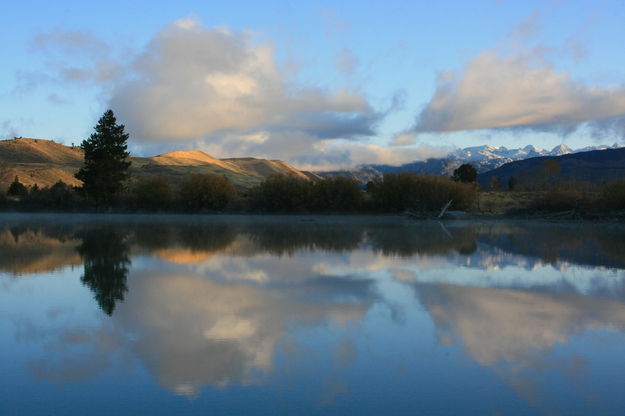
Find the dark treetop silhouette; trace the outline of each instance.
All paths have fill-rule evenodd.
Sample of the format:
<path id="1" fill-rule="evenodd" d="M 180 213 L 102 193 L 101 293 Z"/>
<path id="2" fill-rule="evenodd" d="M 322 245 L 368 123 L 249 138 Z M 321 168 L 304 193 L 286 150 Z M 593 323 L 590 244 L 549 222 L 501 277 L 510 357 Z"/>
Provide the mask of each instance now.
<path id="1" fill-rule="evenodd" d="M 129 135 L 124 132 L 124 125 L 118 125 L 112 110 L 107 110 L 99 120 L 92 135 L 80 144 L 84 152 L 84 166 L 76 173 L 75 177 L 83 182 L 83 188 L 87 197 L 98 203 L 103 203 L 107 204 L 111 202 L 115 193 L 123 188 L 123 183 L 128 177 L 128 169 L 131 163 L 128 161 L 127 142 Z"/>
<path id="2" fill-rule="evenodd" d="M 82 243 L 77 249 L 84 262 L 84 273 L 80 280 L 94 292 L 95 298 L 102 310 L 108 315 L 112 315 L 117 301 L 123 301 L 127 287 L 126 283 L 129 267 L 131 262 L 128 256 L 129 249 L 125 241 L 125 236 L 113 230 L 106 228 L 89 229 L 82 233 Z"/>

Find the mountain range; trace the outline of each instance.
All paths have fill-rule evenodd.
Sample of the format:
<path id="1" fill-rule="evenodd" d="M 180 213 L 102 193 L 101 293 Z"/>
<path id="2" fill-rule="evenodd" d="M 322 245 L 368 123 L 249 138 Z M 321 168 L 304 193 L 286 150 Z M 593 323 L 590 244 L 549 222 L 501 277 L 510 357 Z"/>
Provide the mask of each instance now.
<path id="1" fill-rule="evenodd" d="M 316 174 L 299 170 L 288 164 L 281 161 L 252 158 L 238 158 L 218 159 L 198 150 L 172 152 L 152 157 L 131 157 L 131 177 L 140 179 L 149 176 L 164 176 L 174 183 L 180 182 L 187 175 L 197 173 L 212 173 L 225 176 L 240 188 L 248 188 L 261 182 L 267 177 L 274 174 L 283 174 L 304 179 L 315 179 L 319 178 Z M 50 186 L 60 180 L 68 184 L 76 186 L 82 184 L 73 176 L 83 164 L 83 152 L 80 147 L 63 145 L 50 140 L 26 138 L 19 138 L 0 141 L 0 186 L 6 189 L 16 176 L 26 186 L 37 185 L 41 187 Z"/>
<path id="2" fill-rule="evenodd" d="M 530 145 L 512 150 L 502 146 L 478 146 L 459 149 L 442 158 L 434 158 L 423 161 L 418 161 L 398 166 L 369 164 L 351 170 L 317 173 L 300 170 L 282 161 L 253 158 L 230 158 L 218 159 L 198 150 L 177 151 L 150 157 L 131 157 L 131 177 L 135 180 L 152 176 L 162 176 L 177 184 L 191 173 L 212 173 L 226 176 L 240 189 L 250 188 L 273 174 L 282 174 L 308 180 L 335 175 L 351 177 L 363 184 L 379 178 L 385 173 L 395 173 L 405 171 L 417 174 L 431 174 L 451 176 L 453 170 L 463 163 L 472 163 L 478 171 L 478 181 L 483 185 L 487 185 L 493 176 L 497 176 L 504 185 L 510 176 L 515 176 L 518 180 L 532 178 L 538 166 L 547 159 L 557 159 L 560 171 L 560 178 L 593 182 L 606 181 L 625 176 L 625 148 L 604 145 L 573 150 L 565 145 L 559 145 L 550 150 L 544 150 Z M 21 183 L 28 186 L 36 184 L 40 187 L 50 186 L 60 180 L 71 185 L 81 185 L 74 175 L 83 163 L 83 153 L 79 146 L 68 146 L 45 139 L 18 138 L 0 141 L 0 187 L 6 189 L 17 175 Z"/>
<path id="3" fill-rule="evenodd" d="M 486 145 L 462 148 L 454 151 L 442 158 L 431 158 L 424 161 L 417 161 L 397 166 L 378 164 L 365 164 L 349 170 L 322 172 L 317 172 L 321 177 L 332 176 L 339 176 L 352 177 L 362 184 L 379 178 L 385 173 L 409 172 L 416 174 L 432 174 L 446 176 L 451 176 L 456 168 L 465 162 L 473 165 L 479 173 L 484 173 L 515 161 L 538 157 L 554 157 L 576 153 L 617 148 L 617 143 L 611 146 L 603 145 L 586 147 L 573 150 L 563 143 L 550 150 L 542 149 L 532 145 L 514 149 L 509 149 L 503 146 L 492 146 Z"/>
<path id="4" fill-rule="evenodd" d="M 552 160 L 556 162 L 553 180 L 565 180 L 589 182 L 596 183 L 605 182 L 620 178 L 625 178 L 625 147 L 619 148 L 579 152 L 556 156 L 543 156 L 514 161 L 478 175 L 478 182 L 483 186 L 487 186 L 493 177 L 499 178 L 501 184 L 505 185 L 510 177 L 514 177 L 522 184 L 530 184 L 541 179 L 541 165 L 548 160 Z"/>

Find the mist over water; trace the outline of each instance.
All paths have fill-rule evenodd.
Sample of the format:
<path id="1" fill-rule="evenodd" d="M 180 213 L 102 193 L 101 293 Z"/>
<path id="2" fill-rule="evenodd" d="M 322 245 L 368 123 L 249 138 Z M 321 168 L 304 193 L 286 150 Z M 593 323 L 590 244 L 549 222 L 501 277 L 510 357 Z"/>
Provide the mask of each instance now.
<path id="1" fill-rule="evenodd" d="M 414 222 L 395 217 L 100 216 L 17 215 L 1 214 L 0 219 L 0 354 L 0 414 L 191 414 L 617 414 L 625 405 L 622 389 L 625 379 L 625 227 L 617 224 L 575 224 L 504 222 L 463 223 Z"/>

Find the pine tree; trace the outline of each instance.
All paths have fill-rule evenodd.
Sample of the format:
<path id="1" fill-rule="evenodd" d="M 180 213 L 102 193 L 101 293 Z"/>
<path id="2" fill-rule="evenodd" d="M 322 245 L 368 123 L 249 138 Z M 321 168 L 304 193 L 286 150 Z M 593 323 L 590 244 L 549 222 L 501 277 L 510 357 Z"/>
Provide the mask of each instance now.
<path id="1" fill-rule="evenodd" d="M 112 110 L 108 109 L 102 116 L 95 127 L 95 132 L 80 144 L 84 152 L 84 166 L 76 173 L 75 177 L 83 182 L 83 188 L 87 197 L 97 203 L 111 203 L 115 194 L 123 188 L 124 182 L 128 177 L 128 169 L 131 163 L 128 161 L 127 142 L 129 135 L 124 132 L 124 125 L 118 125 Z"/>

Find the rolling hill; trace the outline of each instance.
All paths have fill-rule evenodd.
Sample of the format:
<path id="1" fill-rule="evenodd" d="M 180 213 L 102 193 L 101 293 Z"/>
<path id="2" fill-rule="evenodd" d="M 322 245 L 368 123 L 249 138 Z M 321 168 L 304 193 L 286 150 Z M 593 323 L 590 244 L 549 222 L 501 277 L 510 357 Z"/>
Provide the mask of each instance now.
<path id="1" fill-rule="evenodd" d="M 174 183 L 178 183 L 190 174 L 201 173 L 212 173 L 226 176 L 239 188 L 249 188 L 259 183 L 267 177 L 274 174 L 283 174 L 309 180 L 315 180 L 320 177 L 312 173 L 301 171 L 281 161 L 251 158 L 238 158 L 218 159 L 197 150 L 172 152 L 152 157 L 131 157 L 132 164 L 130 169 L 132 180 L 137 180 L 150 176 L 164 176 Z M 81 185 L 73 175 L 83 164 L 83 153 L 79 147 L 66 146 L 50 140 L 25 138 L 0 141 L 0 187 L 6 189 L 17 175 L 21 183 L 28 186 L 36 184 L 40 187 L 50 186 L 60 180 L 71 185 Z"/>
<path id="2" fill-rule="evenodd" d="M 536 175 L 541 164 L 548 160 L 555 160 L 559 167 L 559 179 L 599 183 L 625 177 L 625 148 L 616 148 L 567 154 L 559 156 L 548 156 L 536 157 L 507 163 L 497 168 L 478 175 L 478 182 L 483 186 L 487 186 L 492 177 L 498 177 L 503 185 L 511 177 L 515 177 L 520 183 L 531 182 Z"/>
<path id="3" fill-rule="evenodd" d="M 28 186 L 36 184 L 40 187 L 50 186 L 60 180 L 71 185 L 80 185 L 80 181 L 73 176 L 83 163 L 83 153 L 79 147 L 72 147 L 63 145 L 50 140 L 23 138 L 0 141 L 0 187 L 5 188 L 18 176 L 21 183 Z"/>

